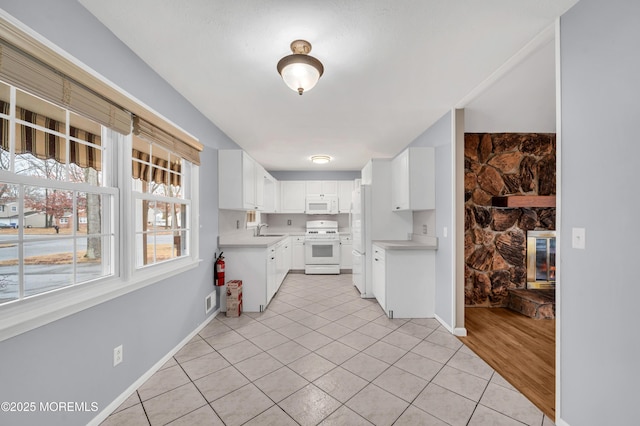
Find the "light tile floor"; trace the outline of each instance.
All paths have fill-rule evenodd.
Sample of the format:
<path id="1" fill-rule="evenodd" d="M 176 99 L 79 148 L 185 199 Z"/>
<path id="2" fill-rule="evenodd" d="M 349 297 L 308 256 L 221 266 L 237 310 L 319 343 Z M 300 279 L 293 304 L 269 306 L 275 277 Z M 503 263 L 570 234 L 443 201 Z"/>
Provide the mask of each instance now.
<path id="1" fill-rule="evenodd" d="M 554 423 L 434 319 L 388 319 L 374 299 L 360 299 L 351 282 L 351 275 L 315 275 L 289 274 L 265 313 L 244 313 L 236 319 L 220 314 L 108 417 L 103 425 L 312 425 L 523 425 L 550 426 Z"/>

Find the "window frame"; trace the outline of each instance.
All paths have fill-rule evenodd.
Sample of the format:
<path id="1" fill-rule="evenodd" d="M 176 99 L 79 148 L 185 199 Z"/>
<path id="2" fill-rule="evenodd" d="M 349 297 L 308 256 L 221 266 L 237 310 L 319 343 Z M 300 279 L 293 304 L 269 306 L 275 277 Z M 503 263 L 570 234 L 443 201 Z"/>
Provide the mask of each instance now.
<path id="1" fill-rule="evenodd" d="M 131 134 L 123 135 L 107 129 L 118 137 L 118 150 L 108 150 L 115 168 L 112 177 L 113 204 L 113 220 L 121 219 L 113 228 L 114 236 L 113 253 L 114 275 L 61 288 L 34 296 L 0 305 L 0 342 L 81 311 L 167 279 L 197 267 L 201 261 L 199 257 L 199 164 L 191 162 L 190 201 L 190 244 L 189 255 L 152 265 L 136 271 L 132 255 L 134 251 L 134 222 L 130 218 L 134 203 L 131 191 Z M 203 146 L 196 138 L 112 83 L 5 12 L 0 10 L 0 37 L 30 55 L 40 60 L 108 99 L 163 129 L 181 140 L 194 151 L 202 151 Z M 0 170 L 0 179 L 8 183 L 17 175 L 12 171 Z M 34 185 L 43 186 L 42 178 L 24 176 L 20 179 L 35 180 Z M 95 192 L 95 186 L 82 183 L 89 192 Z M 74 183 L 73 190 L 82 191 L 81 187 Z"/>
<path id="2" fill-rule="evenodd" d="M 157 267 L 165 263 L 171 263 L 176 262 L 181 259 L 193 256 L 193 250 L 198 250 L 193 245 L 194 234 L 196 229 L 194 221 L 198 215 L 194 213 L 193 200 L 194 202 L 194 184 L 197 189 L 197 184 L 199 177 L 199 170 L 198 166 L 186 159 L 182 158 L 181 174 L 182 184 L 182 198 L 163 195 L 154 194 L 150 192 L 143 192 L 134 190 L 132 184 L 133 180 L 132 165 L 133 161 L 132 148 L 134 135 L 129 135 L 130 145 L 125 148 L 129 154 L 129 165 L 128 169 L 129 173 L 127 180 L 131 194 L 129 198 L 131 202 L 130 210 L 134 229 L 133 236 L 133 244 L 132 248 L 134 255 L 130 257 L 132 264 L 130 269 L 133 275 L 138 275 L 143 274 L 145 270 Z M 136 265 L 137 252 L 136 241 L 136 237 L 141 232 L 135 229 L 137 217 L 136 208 L 136 204 L 138 200 L 154 201 L 185 204 L 188 212 L 187 224 L 188 236 L 187 240 L 189 244 L 187 255 L 182 256 L 162 261 L 140 266 Z M 151 145 L 156 145 L 156 143 L 144 140 Z M 173 155 L 180 157 L 179 154 L 169 151 Z M 167 148 L 162 147 L 163 150 L 168 151 Z M 174 229 L 167 229 L 168 232 Z"/>

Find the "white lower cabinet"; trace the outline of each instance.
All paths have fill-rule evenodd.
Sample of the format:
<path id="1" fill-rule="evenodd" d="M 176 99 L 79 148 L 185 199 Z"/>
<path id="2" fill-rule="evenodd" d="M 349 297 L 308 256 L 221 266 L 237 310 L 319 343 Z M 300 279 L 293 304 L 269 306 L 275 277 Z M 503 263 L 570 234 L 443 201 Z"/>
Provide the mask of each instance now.
<path id="1" fill-rule="evenodd" d="M 277 291 L 291 268 L 291 249 L 290 238 L 288 237 L 282 241 L 278 242 L 275 247 L 276 267 L 276 275 L 275 273 L 276 281 L 276 291 Z"/>
<path id="2" fill-rule="evenodd" d="M 288 273 L 292 268 L 292 241 L 291 237 L 286 237 L 283 251 L 284 265 L 284 273 L 281 280 L 280 285 Z"/>
<path id="3" fill-rule="evenodd" d="M 340 268 L 342 270 L 351 270 L 353 263 L 352 246 L 352 242 L 351 235 L 340 235 L 340 259 L 341 257 Z"/>
<path id="4" fill-rule="evenodd" d="M 225 267 L 226 280 L 243 280 L 243 311 L 250 312 L 263 312 L 277 291 L 289 271 L 291 255 L 290 249 L 291 245 L 289 236 L 283 240 L 266 248 L 262 247 L 224 247 Z"/>
<path id="5" fill-rule="evenodd" d="M 268 249 L 266 283 L 266 301 L 264 304 L 265 307 L 273 297 L 277 291 L 278 269 L 276 254 L 276 249 L 274 245 Z M 250 311 L 245 304 L 244 309 Z M 258 311 L 264 310 L 264 306 L 262 309 L 258 309 Z M 247 297 L 244 294 L 243 297 Z"/>
<path id="6" fill-rule="evenodd" d="M 297 270 L 305 270 L 305 249 L 304 244 L 305 236 L 292 236 L 292 268 L 290 269 Z"/>
<path id="7" fill-rule="evenodd" d="M 373 286 L 373 292 L 378 302 L 389 318 L 433 318 L 435 313 L 435 251 L 428 249 L 386 249 L 374 244 L 372 248 L 373 254 L 372 260 Z"/>
<path id="8" fill-rule="evenodd" d="M 385 257 L 386 255 L 385 250 L 373 244 L 372 249 L 373 254 L 372 259 L 372 290 L 375 297 L 385 313 L 387 313 L 386 286 L 386 272 Z"/>

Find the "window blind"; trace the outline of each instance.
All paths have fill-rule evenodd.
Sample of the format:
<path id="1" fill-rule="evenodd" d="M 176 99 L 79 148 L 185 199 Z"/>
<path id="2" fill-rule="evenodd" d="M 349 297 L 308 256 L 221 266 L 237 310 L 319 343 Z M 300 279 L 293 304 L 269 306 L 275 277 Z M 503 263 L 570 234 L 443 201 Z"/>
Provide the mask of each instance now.
<path id="1" fill-rule="evenodd" d="M 25 53 L 15 48 L 3 40 L 0 40 L 0 78 L 8 83 L 34 94 L 50 102 L 84 116 L 125 135 L 131 133 L 131 114 L 127 111 L 102 97 L 65 75 L 53 69 Z"/>
<path id="2" fill-rule="evenodd" d="M 20 120 L 51 131 L 51 132 L 39 130 L 34 127 L 21 124 L 17 126 L 15 151 L 17 155 L 29 153 L 42 160 L 52 159 L 64 165 L 66 152 L 65 146 L 66 142 L 64 137 L 58 136 L 65 133 L 64 124 L 44 115 L 35 113 L 26 109 L 16 106 L 16 117 Z M 74 140 L 70 140 L 69 153 L 69 162 L 84 168 L 90 167 L 100 171 L 102 167 L 102 154 L 100 150 L 88 145 L 79 143 Z M 70 125 L 69 136 L 96 145 L 101 145 L 101 137 L 85 130 Z M 10 147 L 8 121 L 0 118 L 0 148 L 9 153 Z M 10 104 L 0 100 L 0 113 L 6 115 L 10 114 Z"/>
<path id="3" fill-rule="evenodd" d="M 142 138 L 155 143 L 191 162 L 196 165 L 200 165 L 199 150 L 178 138 L 170 134 L 151 123 L 139 117 L 134 115 L 133 120 L 133 133 Z"/>

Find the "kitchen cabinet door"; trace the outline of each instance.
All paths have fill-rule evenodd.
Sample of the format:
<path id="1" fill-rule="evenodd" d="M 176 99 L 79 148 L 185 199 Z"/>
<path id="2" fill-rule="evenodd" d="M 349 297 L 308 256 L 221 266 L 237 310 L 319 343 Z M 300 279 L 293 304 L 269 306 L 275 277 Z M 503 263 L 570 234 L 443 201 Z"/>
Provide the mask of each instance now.
<path id="1" fill-rule="evenodd" d="M 354 189 L 354 181 L 348 180 L 350 181 L 338 181 L 338 203 L 339 213 L 350 213 L 351 209 L 352 193 Z"/>
<path id="2" fill-rule="evenodd" d="M 278 275 L 277 264 L 277 254 L 275 246 L 273 246 L 268 248 L 267 266 L 266 277 L 266 302 L 265 306 L 268 305 L 271 300 L 275 294 L 277 290 L 278 286 L 277 279 L 278 281 L 277 273 Z"/>
<path id="3" fill-rule="evenodd" d="M 338 181 L 306 181 L 306 195 L 338 195 Z"/>
<path id="4" fill-rule="evenodd" d="M 267 213 L 278 213 L 280 209 L 279 200 L 279 185 L 278 181 L 273 178 L 270 174 L 266 173 L 264 181 L 264 206 L 263 211 Z"/>
<path id="5" fill-rule="evenodd" d="M 293 239 L 292 267 L 291 269 L 296 270 L 305 270 L 305 251 L 304 242 L 305 236 L 294 236 Z"/>
<path id="6" fill-rule="evenodd" d="M 242 150 L 218 150 L 219 208 L 233 210 L 260 210 L 263 205 L 263 168 Z M 258 175 L 260 178 L 260 183 L 258 183 Z"/>
<path id="7" fill-rule="evenodd" d="M 291 237 L 287 237 L 285 241 L 283 254 L 284 252 L 284 275 L 283 279 L 287 277 L 286 276 L 291 269 L 292 261 L 292 241 Z"/>
<path id="8" fill-rule="evenodd" d="M 281 213 L 305 213 L 305 206 L 306 190 L 305 181 L 280 181 L 281 205 Z"/>
<path id="9" fill-rule="evenodd" d="M 372 260 L 372 273 L 373 275 L 372 280 L 373 294 L 385 313 L 387 312 L 386 293 L 386 275 L 385 254 L 385 250 L 373 244 L 372 249 L 373 253 Z"/>
<path id="10" fill-rule="evenodd" d="M 262 166 L 256 162 L 254 162 L 255 178 L 255 195 L 254 200 L 255 208 L 260 211 L 264 210 L 265 202 L 265 185 L 268 178 L 268 174 Z"/>
<path id="11" fill-rule="evenodd" d="M 256 162 L 243 151 L 242 172 L 243 196 L 243 204 L 245 209 L 251 209 L 249 210 L 257 209 L 256 198 Z"/>
<path id="12" fill-rule="evenodd" d="M 341 245 L 340 250 L 340 256 L 341 258 L 340 269 L 343 270 L 345 269 L 348 270 L 352 269 L 353 262 L 352 247 L 352 240 L 350 235 L 340 235 L 340 242 Z"/>
<path id="13" fill-rule="evenodd" d="M 396 211 L 411 210 L 426 210 L 435 209 L 435 150 L 430 147 L 412 147 L 405 150 L 392 160 L 391 170 L 392 176 L 392 210 Z"/>
<path id="14" fill-rule="evenodd" d="M 409 151 L 405 150 L 392 160 L 391 166 L 392 180 L 392 210 L 409 210 Z"/>

